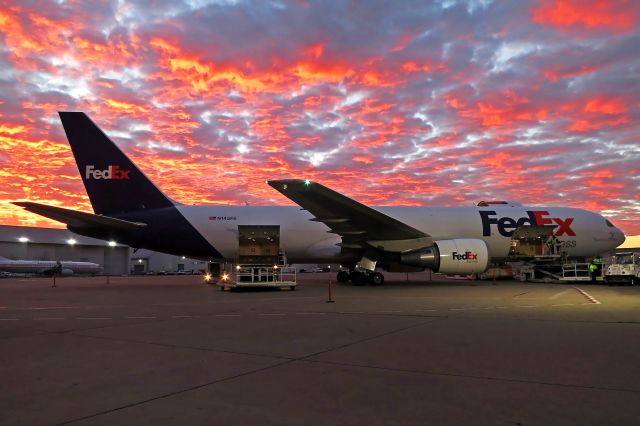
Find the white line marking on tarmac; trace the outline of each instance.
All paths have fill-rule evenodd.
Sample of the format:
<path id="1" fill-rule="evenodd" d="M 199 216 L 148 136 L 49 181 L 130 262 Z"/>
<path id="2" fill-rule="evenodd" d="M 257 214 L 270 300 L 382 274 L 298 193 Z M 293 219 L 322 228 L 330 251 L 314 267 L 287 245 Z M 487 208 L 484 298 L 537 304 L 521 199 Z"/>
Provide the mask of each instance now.
<path id="1" fill-rule="evenodd" d="M 434 312 L 438 310 L 436 309 L 420 309 L 416 310 L 416 312 Z"/>
<path id="2" fill-rule="evenodd" d="M 567 293 L 571 291 L 571 289 L 570 288 L 562 291 L 553 295 L 548 298 L 549 300 L 553 300 L 558 298 Z"/>
<path id="3" fill-rule="evenodd" d="M 585 297 L 590 303 L 595 304 L 602 304 L 599 301 L 585 291 L 580 288 L 576 287 L 572 287 L 575 289 Z"/>
<path id="4" fill-rule="evenodd" d="M 319 312 L 299 312 L 295 314 L 298 315 L 325 315 L 325 313 Z"/>
<path id="5" fill-rule="evenodd" d="M 193 318 L 193 316 L 189 315 L 175 315 L 171 317 L 177 319 L 184 318 Z"/>
<path id="6" fill-rule="evenodd" d="M 112 318 L 108 317 L 78 317 L 75 319 L 80 320 L 112 320 Z"/>
<path id="7" fill-rule="evenodd" d="M 468 308 L 449 308 L 450 311 L 464 311 L 468 310 Z"/>
<path id="8" fill-rule="evenodd" d="M 376 311 L 376 313 L 380 313 L 384 314 L 389 313 L 400 313 L 403 311 L 397 310 L 387 310 L 385 311 Z"/>
<path id="9" fill-rule="evenodd" d="M 364 314 L 364 312 L 360 311 L 345 311 L 343 312 L 339 312 L 339 314 Z"/>
<path id="10" fill-rule="evenodd" d="M 539 306 L 529 305 L 519 305 L 516 307 L 523 308 L 536 308 Z"/>
<path id="11" fill-rule="evenodd" d="M 74 307 L 64 306 L 55 306 L 53 307 L 35 307 L 23 308 L 23 310 L 45 310 L 64 309 L 71 309 Z"/>
<path id="12" fill-rule="evenodd" d="M 0 309 L 8 309 L 8 307 L 4 306 L 0 306 Z"/>
<path id="13" fill-rule="evenodd" d="M 214 316 L 219 317 L 240 317 L 240 315 L 238 314 L 217 314 Z"/>
<path id="14" fill-rule="evenodd" d="M 495 309 L 506 309 L 509 307 L 505 306 L 496 306 Z"/>
<path id="15" fill-rule="evenodd" d="M 20 319 L 16 318 L 0 318 L 0 321 L 17 321 Z"/>
<path id="16" fill-rule="evenodd" d="M 284 316 L 287 314 L 281 313 L 262 313 L 257 315 L 264 316 Z"/>
<path id="17" fill-rule="evenodd" d="M 34 321 L 50 321 L 63 320 L 66 318 L 54 317 L 43 317 L 41 318 L 33 318 Z"/>
<path id="18" fill-rule="evenodd" d="M 158 317 L 154 316 L 128 316 L 127 319 L 155 319 Z"/>

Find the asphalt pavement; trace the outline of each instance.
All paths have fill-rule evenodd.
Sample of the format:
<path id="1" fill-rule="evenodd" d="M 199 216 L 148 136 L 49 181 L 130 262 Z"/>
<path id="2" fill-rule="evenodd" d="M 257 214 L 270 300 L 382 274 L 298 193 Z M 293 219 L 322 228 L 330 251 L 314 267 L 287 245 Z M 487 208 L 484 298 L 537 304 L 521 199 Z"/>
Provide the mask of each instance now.
<path id="1" fill-rule="evenodd" d="M 574 284 L 448 280 L 427 274 L 388 274 L 384 287 L 356 287 L 333 283 L 332 303 L 327 303 L 330 273 L 299 274 L 298 290 L 221 291 L 215 286 L 205 285 L 198 276 L 130 277 L 57 278 L 55 289 L 51 278 L 0 278 L 0 425 L 224 424 L 296 425 L 303 424 L 383 425 L 485 425 L 635 425 L 640 415 L 640 288 Z"/>

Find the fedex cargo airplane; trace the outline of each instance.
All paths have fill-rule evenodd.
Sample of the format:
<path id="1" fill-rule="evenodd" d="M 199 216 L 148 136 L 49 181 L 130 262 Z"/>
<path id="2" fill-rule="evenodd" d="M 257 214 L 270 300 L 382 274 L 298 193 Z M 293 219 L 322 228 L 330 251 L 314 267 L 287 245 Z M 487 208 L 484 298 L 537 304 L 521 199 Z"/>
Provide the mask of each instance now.
<path id="1" fill-rule="evenodd" d="M 339 273 L 338 280 L 361 284 L 368 281 L 373 284 L 381 284 L 385 277 L 374 269 L 401 271 L 430 269 L 447 274 L 470 274 L 485 271 L 489 265 L 515 259 L 524 259 L 540 253 L 540 244 L 533 250 L 531 244 L 552 234 L 557 237 L 557 251 L 571 258 L 583 258 L 614 249 L 624 241 L 624 234 L 603 216 L 583 209 L 556 207 L 525 207 L 518 203 L 490 202 L 467 207 L 369 207 L 315 182 L 295 179 L 267 181 L 269 185 L 300 206 L 253 206 L 185 205 L 168 198 L 83 112 L 59 112 L 60 117 L 93 209 L 94 214 L 30 202 L 14 202 L 27 210 L 67 224 L 68 229 L 78 234 L 172 254 L 221 262 L 238 260 L 240 244 L 240 229 L 246 225 L 279 227 L 279 245 L 286 253 L 288 263 L 338 263 L 350 269 Z"/>

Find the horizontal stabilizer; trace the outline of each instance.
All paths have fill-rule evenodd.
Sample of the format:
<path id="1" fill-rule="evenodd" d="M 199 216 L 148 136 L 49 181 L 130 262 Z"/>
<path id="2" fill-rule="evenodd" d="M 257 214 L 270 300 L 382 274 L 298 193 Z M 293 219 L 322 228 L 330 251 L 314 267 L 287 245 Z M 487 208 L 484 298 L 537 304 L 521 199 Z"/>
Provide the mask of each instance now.
<path id="1" fill-rule="evenodd" d="M 145 227 L 145 223 L 127 221 L 106 216 L 98 215 L 82 212 L 46 205 L 30 202 L 13 202 L 12 204 L 22 207 L 29 211 L 49 218 L 66 224 L 71 227 L 78 228 L 108 228 L 126 231 L 139 229 Z"/>

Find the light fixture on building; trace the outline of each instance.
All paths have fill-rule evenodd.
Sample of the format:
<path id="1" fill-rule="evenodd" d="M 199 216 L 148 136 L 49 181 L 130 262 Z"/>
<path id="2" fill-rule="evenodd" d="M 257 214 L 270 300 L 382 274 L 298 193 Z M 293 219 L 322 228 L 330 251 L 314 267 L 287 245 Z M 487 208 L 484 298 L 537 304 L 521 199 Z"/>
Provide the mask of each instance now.
<path id="1" fill-rule="evenodd" d="M 77 243 L 77 240 L 73 239 L 74 238 L 69 238 L 67 241 L 68 244 L 73 246 L 74 245 Z"/>
<path id="2" fill-rule="evenodd" d="M 18 241 L 22 243 L 25 243 L 29 241 L 29 238 L 23 236 L 18 238 Z"/>
<path id="3" fill-rule="evenodd" d="M 108 244 L 110 247 L 114 247 L 118 244 L 114 241 L 109 241 Z"/>

